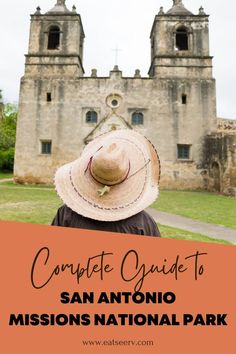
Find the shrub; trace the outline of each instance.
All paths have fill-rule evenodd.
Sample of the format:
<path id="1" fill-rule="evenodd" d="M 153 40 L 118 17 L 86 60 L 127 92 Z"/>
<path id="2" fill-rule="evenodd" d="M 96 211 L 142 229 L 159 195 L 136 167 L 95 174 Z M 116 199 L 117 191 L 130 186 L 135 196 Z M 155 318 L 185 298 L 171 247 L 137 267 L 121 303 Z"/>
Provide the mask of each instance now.
<path id="1" fill-rule="evenodd" d="M 14 150 L 16 150 L 12 147 L 7 150 L 3 151 L 0 150 L 0 171 L 2 172 L 9 171 L 13 171 L 14 161 Z"/>
<path id="2" fill-rule="evenodd" d="M 16 134 L 16 129 L 17 113 L 16 108 L 13 104 L 8 104 L 4 106 L 2 118 L 1 116 L 0 121 L 0 171 L 13 171 L 14 159 L 14 153 Z"/>

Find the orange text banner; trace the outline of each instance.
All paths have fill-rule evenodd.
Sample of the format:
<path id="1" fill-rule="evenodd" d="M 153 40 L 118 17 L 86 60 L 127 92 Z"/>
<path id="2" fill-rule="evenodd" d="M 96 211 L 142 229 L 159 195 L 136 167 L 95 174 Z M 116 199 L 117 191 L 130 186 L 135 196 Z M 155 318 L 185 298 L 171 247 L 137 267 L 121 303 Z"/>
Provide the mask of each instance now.
<path id="1" fill-rule="evenodd" d="M 176 353 L 186 354 L 205 353 L 235 353 L 236 313 L 235 309 L 236 293 L 235 279 L 236 251 L 235 246 L 229 246 L 128 235 L 9 222 L 0 222 L 1 242 L 1 353 L 11 354 L 20 353 L 58 353 L 159 353 L 163 354 Z"/>

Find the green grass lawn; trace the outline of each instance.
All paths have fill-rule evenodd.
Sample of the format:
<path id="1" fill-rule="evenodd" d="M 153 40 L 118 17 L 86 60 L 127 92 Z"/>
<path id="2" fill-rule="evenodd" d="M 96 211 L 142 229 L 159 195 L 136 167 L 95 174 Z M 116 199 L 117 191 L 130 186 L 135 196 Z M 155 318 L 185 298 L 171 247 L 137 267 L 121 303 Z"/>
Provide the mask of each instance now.
<path id="1" fill-rule="evenodd" d="M 218 195 L 212 193 L 192 191 L 178 191 L 160 190 L 160 196 L 157 200 L 152 206 L 158 210 L 191 218 L 197 220 L 214 224 L 222 225 L 236 229 L 236 197 L 230 197 Z"/>
<path id="2" fill-rule="evenodd" d="M 56 213 L 57 209 L 62 203 L 57 195 L 53 187 L 37 186 L 31 186 L 13 185 L 11 182 L 0 184 L 0 219 L 2 220 L 19 221 L 40 224 L 50 224 L 53 218 Z"/>
<path id="3" fill-rule="evenodd" d="M 50 224 L 58 208 L 62 204 L 53 187 L 49 186 L 15 185 L 11 182 L 0 183 L 0 220 L 20 221 L 38 224 Z M 161 191 L 161 196 L 156 203 L 157 209 L 186 216 L 205 221 L 219 223 L 218 217 L 222 224 L 231 227 L 236 226 L 235 219 L 235 198 L 229 198 L 207 193 L 196 192 L 166 191 Z M 159 225 L 162 237 L 179 239 L 184 240 L 191 240 L 207 242 L 228 243 L 226 241 L 214 239 L 198 234 L 161 225 Z M 234 213 L 232 210 L 234 207 Z"/>
<path id="4" fill-rule="evenodd" d="M 0 180 L 3 179 L 12 178 L 13 177 L 13 173 L 9 172 L 0 172 Z"/>

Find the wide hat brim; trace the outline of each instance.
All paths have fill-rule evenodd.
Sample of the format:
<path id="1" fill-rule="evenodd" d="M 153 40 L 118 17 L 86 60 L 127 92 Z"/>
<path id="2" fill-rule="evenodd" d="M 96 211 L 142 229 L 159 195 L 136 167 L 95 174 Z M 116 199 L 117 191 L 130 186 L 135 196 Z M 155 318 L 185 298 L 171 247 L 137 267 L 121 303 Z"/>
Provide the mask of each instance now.
<path id="1" fill-rule="evenodd" d="M 153 145 L 142 135 L 133 130 L 117 130 L 100 135 L 87 145 L 78 159 L 59 168 L 56 173 L 54 180 L 57 192 L 64 203 L 74 211 L 82 216 L 101 221 L 115 221 L 125 219 L 134 215 L 143 210 L 155 201 L 158 196 L 160 173 L 160 163 L 158 155 Z M 128 177 L 121 183 L 111 187 L 109 192 L 100 197 L 98 190 L 102 188 L 102 184 L 94 180 L 90 173 L 88 168 L 89 162 L 99 149 L 113 143 L 117 143 L 123 146 L 129 157 L 130 165 L 130 169 Z"/>

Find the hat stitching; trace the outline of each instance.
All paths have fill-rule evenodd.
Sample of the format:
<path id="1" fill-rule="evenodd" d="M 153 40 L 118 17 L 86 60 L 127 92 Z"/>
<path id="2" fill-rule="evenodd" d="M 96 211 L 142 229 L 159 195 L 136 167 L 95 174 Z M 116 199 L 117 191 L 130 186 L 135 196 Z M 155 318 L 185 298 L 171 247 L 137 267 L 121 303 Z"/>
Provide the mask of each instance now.
<path id="1" fill-rule="evenodd" d="M 144 190 L 144 186 L 146 185 L 147 179 L 147 170 L 146 170 L 143 187 L 140 193 L 135 200 L 134 200 L 130 203 L 123 206 L 108 208 L 102 207 L 97 204 L 91 202 L 84 197 L 77 189 L 73 181 L 72 174 L 72 167 L 71 165 L 69 172 L 70 181 L 73 188 L 76 193 L 81 198 L 86 202 L 94 207 L 99 209 L 102 210 L 117 210 L 126 208 L 133 204 L 139 200 Z M 142 150 L 140 150 L 139 146 L 132 141 L 129 141 L 131 140 L 124 138 L 120 138 L 123 140 L 127 141 L 131 144 L 135 145 L 138 150 L 140 151 L 144 158 L 145 160 L 145 158 L 144 154 Z M 103 147 L 101 146 L 97 151 L 101 149 Z M 144 167 L 146 167 L 145 164 Z"/>
<path id="2" fill-rule="evenodd" d="M 144 149 L 140 149 L 138 142 L 133 140 L 127 139 L 123 136 L 116 134 L 121 139 L 119 140 L 127 141 L 130 145 L 134 145 L 139 151 L 143 157 L 147 162 L 141 169 L 146 168 L 143 175 L 141 181 L 143 182 L 138 184 L 142 189 L 141 193 L 134 200 L 130 202 L 127 199 L 128 204 L 116 207 L 118 206 L 115 205 L 119 204 L 119 198 L 113 204 L 112 199 L 110 199 L 114 207 L 107 206 L 101 207 L 98 199 L 88 195 L 82 195 L 83 191 L 79 186 L 81 185 L 79 183 L 77 187 L 77 181 L 76 179 L 74 184 L 74 172 L 76 172 L 77 166 L 75 162 L 69 166 L 71 164 L 67 164 L 67 181 L 71 186 L 71 192 L 75 193 L 74 198 L 72 194 L 70 199 L 68 193 L 70 194 L 68 189 L 70 185 L 64 186 L 60 186 L 59 179 L 55 180 L 56 188 L 56 189 L 63 201 L 75 211 L 81 213 L 81 215 L 88 216 L 89 204 L 94 210 L 95 215 L 94 220 L 118 220 L 116 214 L 108 214 L 109 211 L 115 211 L 120 214 L 125 213 L 125 209 L 127 210 L 126 217 L 130 215 L 134 215 L 134 210 L 133 213 L 127 211 L 136 207 L 136 212 L 141 211 L 140 206 L 138 209 L 138 202 L 140 199 L 143 200 L 143 204 L 151 203 L 152 198 L 150 193 L 154 192 L 153 197 L 156 196 L 156 189 L 157 187 L 157 196 L 158 194 L 158 185 L 156 187 L 155 181 L 158 184 L 158 180 L 160 180 L 160 172 L 161 174 L 160 165 L 160 161 L 156 149 L 152 143 L 145 137 L 144 137 L 146 141 L 148 141 L 151 147 L 150 151 L 149 156 L 147 156 L 148 150 L 147 148 L 145 153 Z M 150 169 L 146 167 L 149 162 L 148 157 L 152 161 L 152 156 L 154 161 L 155 159 L 154 155 L 156 155 L 157 162 L 159 162 L 159 168 L 154 171 L 151 165 Z M 88 206 L 82 207 L 83 203 L 81 203 L 81 208 L 79 208 L 79 200 L 77 201 L 78 205 L 78 209 L 75 206 L 76 195 L 78 195 L 80 199 L 84 201 Z M 110 133 L 105 133 L 95 138 L 94 141 L 99 139 L 102 136 L 106 136 L 106 134 L 112 134 Z M 151 183 L 149 189 L 147 183 L 149 178 Z M 119 187 L 116 191 L 117 197 L 119 196 Z M 62 170 L 61 168 L 58 176 L 62 176 Z M 137 175 L 139 170 L 133 173 Z M 99 217 L 102 216 L 102 210 L 103 212 L 103 219 Z M 147 194 L 144 193 L 147 188 Z M 84 150 L 85 154 L 88 150 Z M 88 154 L 86 159 L 88 162 Z M 91 184 L 92 180 L 90 176 L 91 181 L 90 182 Z M 98 211 L 100 208 L 100 214 Z M 111 215 L 115 215 L 112 218 Z M 97 150 L 96 148 L 92 150 Z M 97 213 L 95 212 L 97 208 Z M 134 193 L 133 197 L 136 194 Z M 101 143 L 100 146 L 101 149 Z M 132 197 L 132 195 L 129 196 Z M 83 158 L 83 153 L 82 156 Z M 85 159 L 84 162 L 85 164 Z M 150 177 L 149 175 L 150 172 Z M 78 186 L 78 191 L 77 189 Z M 64 192 L 63 190 L 64 187 Z M 125 204 L 125 199 L 124 202 Z"/>
<path id="3" fill-rule="evenodd" d="M 158 156 L 157 150 L 156 148 L 150 140 L 146 137 L 145 136 L 146 141 L 147 139 L 149 143 L 150 143 L 154 150 L 155 151 L 159 166 L 159 171 L 158 180 L 160 183 L 161 171 L 161 167 L 159 155 Z"/>
<path id="4" fill-rule="evenodd" d="M 146 170 L 144 185 L 143 183 L 143 187 L 140 193 L 136 199 L 130 203 L 123 206 L 108 208 L 102 207 L 97 204 L 93 203 L 88 200 L 79 192 L 74 184 L 72 176 L 72 168 L 71 166 L 69 173 L 70 181 L 72 186 L 74 190 L 79 196 L 81 198 L 86 202 L 96 208 L 103 210 L 116 210 L 123 209 L 135 203 L 141 196 L 143 192 L 145 184 L 146 184 L 147 178 L 147 172 Z"/>

